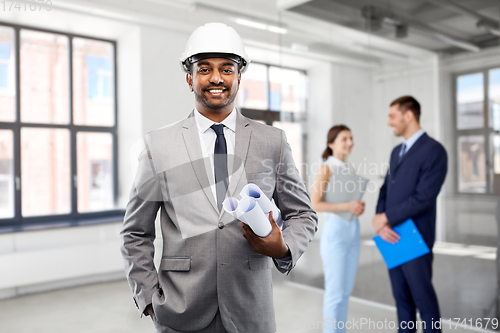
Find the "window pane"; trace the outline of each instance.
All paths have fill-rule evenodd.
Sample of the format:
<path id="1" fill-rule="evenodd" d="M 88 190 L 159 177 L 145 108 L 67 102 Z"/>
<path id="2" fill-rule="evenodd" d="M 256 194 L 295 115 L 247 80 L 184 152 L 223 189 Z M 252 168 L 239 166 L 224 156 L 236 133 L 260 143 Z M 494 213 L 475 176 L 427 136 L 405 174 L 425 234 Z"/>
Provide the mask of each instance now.
<path id="1" fill-rule="evenodd" d="M 496 174 L 500 174 L 500 135 L 493 135 L 491 136 L 492 140 L 493 158 L 493 172 Z"/>
<path id="2" fill-rule="evenodd" d="M 500 68 L 498 69 L 490 70 L 489 75 L 489 101 L 490 115 L 489 126 L 495 130 L 500 130 Z"/>
<path id="3" fill-rule="evenodd" d="M 489 168 L 490 180 L 490 184 L 491 192 L 499 196 L 500 193 L 500 135 L 492 133 L 490 135 L 490 145 L 492 160 L 492 168 Z"/>
<path id="4" fill-rule="evenodd" d="M 21 137 L 22 212 L 23 216 L 53 215 L 58 214 L 70 213 L 71 202 L 70 175 L 70 135 L 68 130 L 64 129 L 21 128 Z"/>
<path id="5" fill-rule="evenodd" d="M 267 66 L 259 64 L 255 64 L 251 63 L 247 70 L 242 76 L 241 82 L 238 95 L 238 103 L 241 108 L 255 109 L 259 109 L 263 110 L 268 109 L 268 97 L 267 93 L 268 89 L 267 78 Z"/>
<path id="6" fill-rule="evenodd" d="M 461 136 L 458 140 L 459 166 L 459 192 L 478 193 L 486 193 L 486 171 L 485 148 L 485 141 L 484 136 Z"/>
<path id="7" fill-rule="evenodd" d="M 467 129 L 480 128 L 484 127 L 484 82 L 482 73 L 476 73 L 474 74 L 466 75 L 458 77 L 457 82 L 457 129 Z"/>
<path id="8" fill-rule="evenodd" d="M 307 92 L 306 87 L 306 77 L 302 72 L 293 70 L 279 68 L 271 66 L 269 70 L 270 90 L 270 110 L 277 111 L 300 112 L 305 111 L 306 95 Z"/>
<path id="9" fill-rule="evenodd" d="M 114 105 L 114 51 L 111 43 L 80 38 L 73 38 L 73 73 L 74 123 L 81 125 L 113 126 L 115 122 Z"/>
<path id="10" fill-rule="evenodd" d="M 295 163 L 300 173 L 302 179 L 304 180 L 303 170 L 301 166 L 303 162 L 302 149 L 302 127 L 300 123 L 280 122 L 274 122 L 273 125 L 274 126 L 281 129 L 285 131 L 287 138 L 287 140 L 292 150 L 292 155 Z"/>
<path id="11" fill-rule="evenodd" d="M 69 123 L 69 83 L 68 38 L 61 35 L 22 29 L 21 34 L 20 54 L 21 58 L 20 76 L 21 80 L 21 121 L 35 123 L 50 123 L 65 124 Z"/>
<path id="12" fill-rule="evenodd" d="M 77 135 L 77 154 L 78 194 L 78 212 L 86 212 L 114 209 L 113 174 L 113 142 L 112 135 L 108 133 L 89 133 L 79 132 Z"/>
<path id="13" fill-rule="evenodd" d="M 14 33 L 14 29 L 5 27 L 0 27 L 0 121 L 12 122 L 16 120 L 15 103 L 16 94 L 15 79 Z"/>
<path id="14" fill-rule="evenodd" d="M 14 179 L 13 156 L 13 132 L 9 130 L 0 130 L 0 218 L 9 218 L 14 217 Z"/>

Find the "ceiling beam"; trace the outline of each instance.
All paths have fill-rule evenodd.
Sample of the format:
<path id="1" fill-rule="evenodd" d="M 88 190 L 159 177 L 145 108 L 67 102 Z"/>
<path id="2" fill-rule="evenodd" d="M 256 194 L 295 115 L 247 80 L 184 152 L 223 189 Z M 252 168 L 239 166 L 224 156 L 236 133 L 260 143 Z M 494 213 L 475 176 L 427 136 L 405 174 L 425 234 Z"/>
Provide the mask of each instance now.
<path id="1" fill-rule="evenodd" d="M 363 7 L 362 14 L 368 22 L 376 22 L 380 25 L 382 22 L 393 26 L 397 28 L 400 27 L 406 27 L 411 31 L 445 43 L 451 45 L 470 51 L 479 52 L 480 48 L 475 44 L 463 39 L 459 38 L 440 32 L 433 28 L 425 24 L 401 17 L 397 16 L 394 12 L 378 7 L 371 5 Z"/>
<path id="2" fill-rule="evenodd" d="M 292 8 L 306 3 L 311 1 L 313 0 L 277 0 L 277 5 L 278 9 L 283 10 L 288 10 Z"/>
<path id="3" fill-rule="evenodd" d="M 497 24 L 499 23 L 499 21 L 493 18 L 486 16 L 475 11 L 450 0 L 426 0 L 428 1 L 439 6 L 446 8 L 455 12 L 458 13 L 481 20 L 489 21 L 489 22 Z"/>
<path id="4" fill-rule="evenodd" d="M 484 15 L 454 2 L 449 0 L 428 0 L 438 5 L 449 9 L 467 16 L 477 19 L 477 27 L 483 29 L 496 36 L 500 36 L 500 22 L 493 18 Z"/>
<path id="5" fill-rule="evenodd" d="M 441 3 L 437 3 L 437 1 L 433 0 L 426 0 L 414 13 L 414 18 L 422 22 L 429 23 L 438 23 L 438 22 L 458 17 L 463 13 L 445 6 Z M 470 10 L 477 11 L 489 7 L 488 3 L 483 1 L 477 1 L 473 2 L 469 2 L 468 7 Z"/>

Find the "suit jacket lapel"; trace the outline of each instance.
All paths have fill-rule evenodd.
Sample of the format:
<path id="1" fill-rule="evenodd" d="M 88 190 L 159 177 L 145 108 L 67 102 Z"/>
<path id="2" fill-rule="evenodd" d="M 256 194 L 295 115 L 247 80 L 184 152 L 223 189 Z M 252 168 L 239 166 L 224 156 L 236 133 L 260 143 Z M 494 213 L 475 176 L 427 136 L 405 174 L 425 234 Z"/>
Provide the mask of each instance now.
<path id="1" fill-rule="evenodd" d="M 211 189 L 211 184 L 208 177 L 205 162 L 200 144 L 200 140 L 193 111 L 183 123 L 183 133 L 182 133 L 184 141 L 190 160 L 200 185 L 211 204 L 214 209 L 218 212 L 217 205 Z"/>
<path id="2" fill-rule="evenodd" d="M 426 133 L 424 133 L 413 145 L 409 151 L 403 156 L 402 160 L 398 163 L 399 153 L 397 155 L 396 162 L 396 166 L 394 170 L 395 173 L 401 165 L 407 160 L 408 160 L 409 156 L 411 156 L 422 144 L 426 139 L 428 137 Z"/>
<path id="3" fill-rule="evenodd" d="M 237 115 L 235 135 L 235 147 L 234 160 L 232 164 L 232 171 L 230 171 L 232 174 L 230 183 L 228 189 L 228 195 L 231 196 L 237 195 L 237 193 L 234 193 L 241 177 L 244 172 L 244 168 L 247 157 L 248 149 L 252 131 L 249 125 L 250 123 L 247 118 L 240 114 L 238 110 Z"/>

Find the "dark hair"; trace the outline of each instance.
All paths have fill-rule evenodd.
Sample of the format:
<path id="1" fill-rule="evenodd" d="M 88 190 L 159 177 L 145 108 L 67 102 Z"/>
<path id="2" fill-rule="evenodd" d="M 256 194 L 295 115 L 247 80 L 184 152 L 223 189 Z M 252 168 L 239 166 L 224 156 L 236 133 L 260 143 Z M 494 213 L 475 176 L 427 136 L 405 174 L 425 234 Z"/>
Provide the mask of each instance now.
<path id="1" fill-rule="evenodd" d="M 418 123 L 420 118 L 421 113 L 421 109 L 420 104 L 414 97 L 410 96 L 403 96 L 393 101 L 390 105 L 391 106 L 398 105 L 401 112 L 404 113 L 407 111 L 411 111 Z"/>
<path id="2" fill-rule="evenodd" d="M 346 126 L 344 125 L 336 125 L 331 128 L 328 133 L 327 138 L 327 147 L 324 152 L 323 151 L 322 157 L 324 161 L 327 160 L 328 157 L 333 155 L 333 153 L 332 149 L 328 146 L 328 144 L 333 143 L 339 134 L 341 132 L 346 130 L 349 131 L 351 130 Z"/>

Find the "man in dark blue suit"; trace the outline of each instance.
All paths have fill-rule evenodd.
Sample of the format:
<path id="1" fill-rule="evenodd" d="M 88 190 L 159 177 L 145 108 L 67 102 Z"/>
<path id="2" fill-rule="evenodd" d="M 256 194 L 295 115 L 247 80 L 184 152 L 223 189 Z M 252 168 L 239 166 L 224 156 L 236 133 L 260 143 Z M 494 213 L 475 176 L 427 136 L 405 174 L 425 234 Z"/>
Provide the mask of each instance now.
<path id="1" fill-rule="evenodd" d="M 419 123 L 420 113 L 420 104 L 412 96 L 404 96 L 392 102 L 390 108 L 388 125 L 392 127 L 396 136 L 403 136 L 405 140 L 402 144 L 394 148 L 391 155 L 390 166 L 380 193 L 375 216 L 372 223 L 378 235 L 383 239 L 394 244 L 399 240 L 399 236 L 392 228 L 411 218 L 414 222 L 431 252 L 425 255 L 389 270 L 393 293 L 396 302 L 400 333 L 416 332 L 416 310 L 418 309 L 423 322 L 424 332 L 441 332 L 440 325 L 435 325 L 440 319 L 440 314 L 437 297 L 432 282 L 432 266 L 433 256 L 432 249 L 435 239 L 436 209 L 436 200 L 446 176 L 447 170 L 447 155 L 443 146 L 438 142 L 427 135 L 421 128 Z"/>

